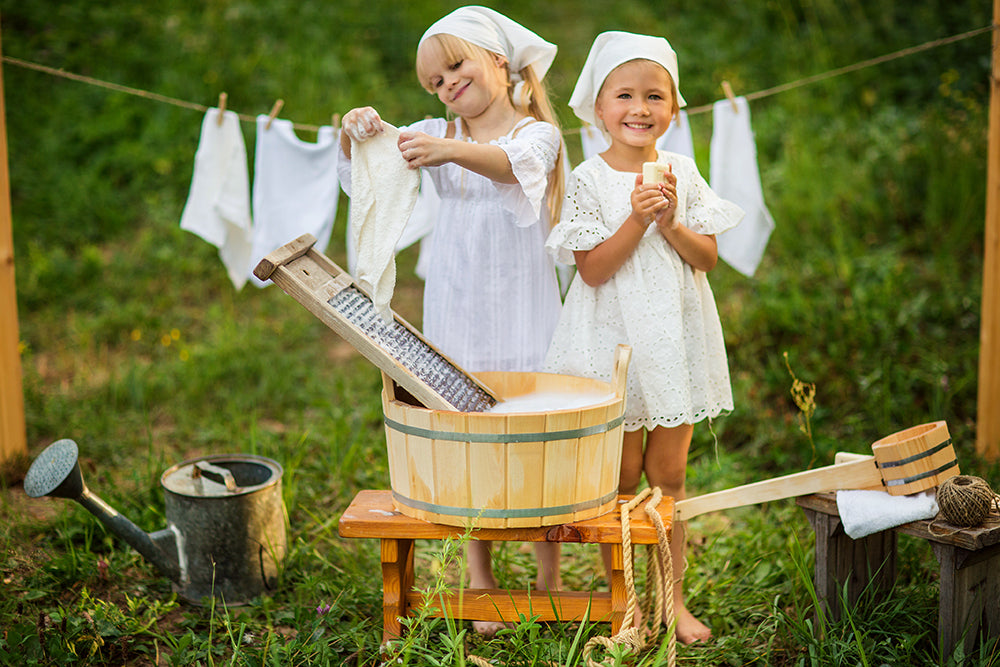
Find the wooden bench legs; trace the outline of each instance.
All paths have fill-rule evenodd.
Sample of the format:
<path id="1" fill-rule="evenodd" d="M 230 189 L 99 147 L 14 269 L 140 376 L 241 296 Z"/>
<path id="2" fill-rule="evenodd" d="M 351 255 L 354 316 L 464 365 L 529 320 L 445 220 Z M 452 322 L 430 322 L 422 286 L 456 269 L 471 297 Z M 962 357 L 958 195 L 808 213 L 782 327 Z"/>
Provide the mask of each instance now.
<path id="1" fill-rule="evenodd" d="M 930 530 L 928 521 L 916 522 L 854 540 L 845 533 L 834 501 L 824 493 L 797 499 L 815 531 L 815 587 L 818 600 L 832 618 L 837 619 L 841 616 L 841 591 L 846 588 L 847 603 L 853 605 L 866 590 L 877 596 L 889 594 L 896 577 L 897 533 L 908 534 L 929 541 L 939 565 L 938 641 L 942 657 L 950 656 L 961 642 L 967 656 L 980 640 L 1000 637 L 1000 543 L 980 544 L 995 538 L 996 527 L 966 531 L 938 533 Z M 962 548 L 963 543 L 971 543 L 972 549 Z"/>
<path id="2" fill-rule="evenodd" d="M 979 551 L 969 551 L 956 546 L 934 543 L 933 548 L 940 568 L 939 641 L 943 656 L 950 655 L 955 647 L 962 641 L 967 653 L 972 650 L 980 633 L 989 638 L 1000 637 L 1000 545 L 995 545 Z"/>
<path id="3" fill-rule="evenodd" d="M 610 621 L 613 635 L 621 629 L 627 603 L 623 561 L 622 545 L 611 545 L 612 565 L 610 592 L 583 592 L 563 591 L 555 592 L 465 588 L 445 591 L 443 598 L 425 601 L 420 593 L 414 590 L 414 539 L 382 538 L 381 543 L 381 561 L 383 596 L 383 642 L 401 637 L 403 632 L 401 620 L 425 602 L 436 609 L 432 616 L 441 617 L 445 615 L 457 619 L 510 622 L 517 622 L 520 614 L 530 617 L 537 616 L 539 621 L 580 621 L 588 618 L 594 621 Z"/>
<path id="4" fill-rule="evenodd" d="M 400 618 L 406 617 L 408 598 L 414 582 L 414 539 L 390 539 L 382 538 L 381 543 L 381 562 L 383 593 L 383 642 L 401 636 Z"/>

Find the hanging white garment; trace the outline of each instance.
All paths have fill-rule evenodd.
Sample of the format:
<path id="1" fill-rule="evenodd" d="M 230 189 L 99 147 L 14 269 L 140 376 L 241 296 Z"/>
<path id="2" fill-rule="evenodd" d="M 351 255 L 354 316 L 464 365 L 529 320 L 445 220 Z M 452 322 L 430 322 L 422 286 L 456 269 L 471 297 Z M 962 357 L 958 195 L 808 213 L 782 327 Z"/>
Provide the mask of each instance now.
<path id="1" fill-rule="evenodd" d="M 583 152 L 583 158 L 586 160 L 608 149 L 609 143 L 598 128 L 592 125 L 586 124 L 581 129 L 581 144 Z"/>
<path id="2" fill-rule="evenodd" d="M 745 97 L 738 97 L 731 101 L 727 99 L 716 101 L 713 106 L 713 133 L 710 146 L 710 185 L 719 196 L 740 206 L 747 213 L 738 226 L 717 236 L 719 256 L 731 266 L 748 277 L 752 277 L 758 266 L 774 226 L 774 221 L 764 202 L 757 160 L 757 153 L 751 125 L 749 108 Z"/>
<path id="3" fill-rule="evenodd" d="M 251 209 L 247 153 L 237 114 L 231 111 L 222 112 L 220 124 L 220 109 L 210 108 L 203 119 L 199 143 L 195 154 L 193 175 L 189 195 L 181 216 L 180 226 L 219 248 L 219 254 L 232 283 L 238 291 L 247 281 L 246 267 L 250 260 L 253 228 Z"/>
<path id="4" fill-rule="evenodd" d="M 386 319 L 391 319 L 390 302 L 395 284 L 395 252 L 417 198 L 420 182 L 419 172 L 409 167 L 398 149 L 399 129 L 383 122 L 383 131 L 362 142 L 351 140 L 351 200 L 349 232 L 357 252 L 356 281 L 371 297 L 376 310 Z"/>
<path id="5" fill-rule="evenodd" d="M 694 160 L 694 151 L 692 135 L 686 111 L 682 109 L 673 120 L 667 130 L 657 141 L 656 149 L 682 154 Z M 581 144 L 585 160 L 608 149 L 609 143 L 600 130 L 592 125 L 584 125 L 581 129 Z"/>
<path id="6" fill-rule="evenodd" d="M 694 159 L 694 149 L 691 131 L 687 113 L 684 109 L 680 109 L 678 116 L 674 118 L 667 130 L 657 141 L 657 149 L 680 154 Z"/>
<path id="7" fill-rule="evenodd" d="M 254 220 L 253 249 L 249 266 L 251 281 L 261 288 L 271 283 L 261 281 L 252 274 L 253 268 L 270 252 L 306 233 L 312 234 L 317 240 L 315 247 L 320 253 L 326 249 L 333 227 L 339 196 L 337 165 L 339 134 L 331 125 L 319 128 L 315 144 L 297 138 L 291 121 L 279 119 L 272 120 L 266 115 L 258 115 L 256 133 L 255 169 L 252 196 Z"/>

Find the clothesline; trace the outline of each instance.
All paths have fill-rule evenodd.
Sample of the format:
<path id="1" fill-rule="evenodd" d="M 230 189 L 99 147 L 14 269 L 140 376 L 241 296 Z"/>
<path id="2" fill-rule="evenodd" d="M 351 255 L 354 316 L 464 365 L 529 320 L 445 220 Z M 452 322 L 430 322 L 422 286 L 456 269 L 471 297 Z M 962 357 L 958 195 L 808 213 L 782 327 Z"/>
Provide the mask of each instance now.
<path id="1" fill-rule="evenodd" d="M 930 41 L 867 60 L 743 95 L 748 101 L 767 97 L 835 77 L 870 67 L 983 34 L 996 28 L 995 24 L 951 36 Z M 135 88 L 101 80 L 9 56 L 0 56 L 0 62 L 128 94 L 205 113 L 211 107 Z M 688 116 L 695 115 L 711 111 L 713 104 L 707 104 L 687 109 Z M 293 128 L 302 131 L 318 132 L 321 126 L 297 123 L 293 123 Z M 251 123 L 256 122 L 256 116 L 244 114 L 236 114 L 241 121 Z M 580 128 L 564 130 L 564 134 L 575 134 L 580 132 Z"/>

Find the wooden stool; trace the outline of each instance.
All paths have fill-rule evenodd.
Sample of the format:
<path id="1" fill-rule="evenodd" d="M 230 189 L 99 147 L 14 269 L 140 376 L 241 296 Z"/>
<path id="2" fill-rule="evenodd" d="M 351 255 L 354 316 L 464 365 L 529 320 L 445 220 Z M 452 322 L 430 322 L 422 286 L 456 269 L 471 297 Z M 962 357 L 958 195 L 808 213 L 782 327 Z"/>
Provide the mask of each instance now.
<path id="1" fill-rule="evenodd" d="M 889 592 L 896 575 L 896 536 L 903 533 L 930 541 L 940 569 L 939 616 L 939 644 L 942 656 L 949 656 L 964 635 L 964 646 L 967 652 L 973 648 L 981 631 L 987 639 L 1000 636 L 1000 542 L 1000 522 L 994 514 L 981 527 L 961 529 L 952 534 L 940 535 L 930 532 L 930 520 L 916 521 L 855 540 L 846 535 L 841 523 L 834 492 L 799 497 L 795 501 L 804 511 L 815 531 L 816 541 L 815 587 L 818 598 L 826 605 L 832 617 L 839 618 L 839 592 L 846 583 L 848 600 L 853 604 L 869 585 L 876 593 Z M 951 527 L 935 531 L 951 533 Z"/>
<path id="2" fill-rule="evenodd" d="M 600 517 L 560 525 L 531 528 L 490 529 L 473 530 L 471 537 L 478 540 L 529 542 L 592 543 L 612 545 L 612 566 L 610 592 L 528 591 L 465 588 L 448 591 L 443 604 L 437 598 L 429 603 L 446 607 L 435 615 L 461 619 L 516 622 L 520 614 L 530 617 L 536 614 L 541 621 L 610 621 L 613 635 L 620 629 L 626 610 L 626 590 L 620 517 L 620 512 L 616 509 Z M 424 602 L 422 595 L 414 590 L 414 539 L 430 540 L 461 537 L 465 532 L 463 528 L 431 523 L 408 517 L 394 510 L 389 490 L 364 490 L 360 491 L 339 520 L 338 533 L 345 538 L 377 538 L 381 540 L 383 603 L 383 642 L 401 636 L 401 619 Z M 645 500 L 631 513 L 631 540 L 634 545 L 657 544 L 656 528 L 644 514 Z M 674 499 L 664 496 L 657 508 L 670 535 Z M 619 496 L 619 505 L 628 502 L 633 496 Z"/>

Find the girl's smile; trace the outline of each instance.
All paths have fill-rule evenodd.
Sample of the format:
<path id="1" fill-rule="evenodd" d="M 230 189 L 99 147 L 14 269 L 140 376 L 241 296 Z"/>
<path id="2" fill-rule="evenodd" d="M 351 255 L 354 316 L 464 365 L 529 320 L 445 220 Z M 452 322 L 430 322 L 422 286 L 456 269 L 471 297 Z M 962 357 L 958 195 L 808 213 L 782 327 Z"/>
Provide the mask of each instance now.
<path id="1" fill-rule="evenodd" d="M 626 150 L 635 149 L 655 152 L 655 142 L 668 128 L 674 113 L 673 83 L 665 69 L 659 65 L 647 60 L 633 60 L 625 63 L 611 72 L 605 80 L 595 105 L 595 113 L 604 124 L 612 139 L 612 144 Z"/>

